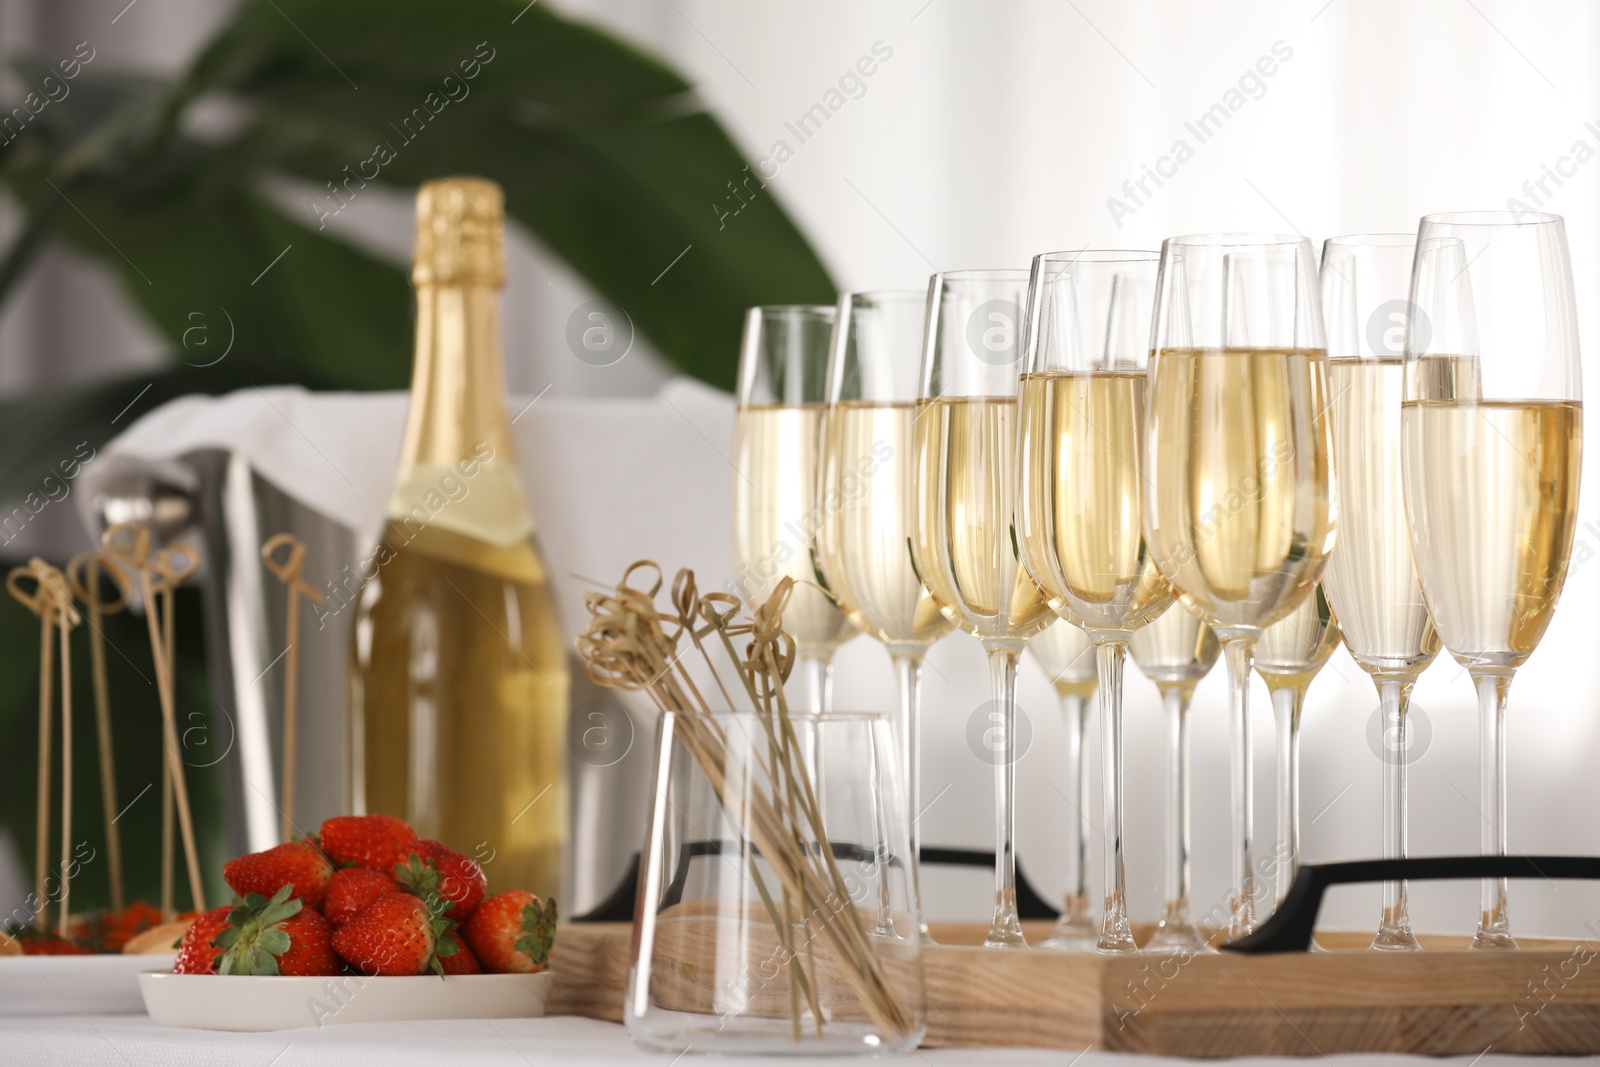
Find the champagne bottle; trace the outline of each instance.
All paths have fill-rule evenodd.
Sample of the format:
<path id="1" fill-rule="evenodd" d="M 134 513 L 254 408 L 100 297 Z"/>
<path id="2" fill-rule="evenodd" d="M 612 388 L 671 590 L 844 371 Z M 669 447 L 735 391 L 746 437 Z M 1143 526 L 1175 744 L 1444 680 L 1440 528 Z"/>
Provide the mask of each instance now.
<path id="1" fill-rule="evenodd" d="M 383 538 L 362 574 L 376 573 L 362 588 L 354 635 L 351 680 L 351 809 L 357 813 L 388 813 L 409 821 L 424 838 L 439 839 L 483 864 L 491 892 L 522 887 L 548 897 L 558 891 L 568 821 L 565 758 L 569 684 L 562 634 L 515 464 L 502 375 L 499 292 L 505 280 L 502 190 L 489 180 L 459 177 L 424 183 L 419 192 L 412 280 L 417 300 L 415 360 L 408 420 Z"/>

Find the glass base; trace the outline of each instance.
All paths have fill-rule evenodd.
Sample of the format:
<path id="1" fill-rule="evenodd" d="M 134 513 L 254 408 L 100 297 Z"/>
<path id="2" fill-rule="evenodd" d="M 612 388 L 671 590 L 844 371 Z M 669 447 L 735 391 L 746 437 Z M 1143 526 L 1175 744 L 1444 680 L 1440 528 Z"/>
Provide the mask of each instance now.
<path id="1" fill-rule="evenodd" d="M 920 940 L 923 945 L 934 945 L 939 943 L 932 938 L 928 924 L 921 921 L 919 933 Z"/>
<path id="2" fill-rule="evenodd" d="M 1469 947 L 1472 950 L 1500 951 L 1517 950 L 1518 945 L 1508 931 L 1500 930 L 1487 930 L 1480 929 L 1477 933 Z"/>
<path id="3" fill-rule="evenodd" d="M 1021 927 L 1020 919 L 1017 914 L 1014 899 L 1003 898 L 997 892 L 997 906 L 983 948 L 1008 948 L 1025 949 L 1029 948 Z"/>
<path id="4" fill-rule="evenodd" d="M 1201 953 L 1217 953 L 1193 922 L 1163 919 L 1158 925 L 1150 940 L 1144 947 L 1145 952 L 1172 953 L 1180 952 Z"/>
<path id="5" fill-rule="evenodd" d="M 789 1018 L 727 1017 L 674 1012 L 658 1012 L 648 1028 L 629 1021 L 629 1037 L 641 1048 L 682 1057 L 687 1051 L 711 1055 L 840 1056 L 871 1056 L 913 1051 L 920 1042 L 924 1031 L 891 1039 L 873 1024 L 829 1020 L 820 1039 L 814 1029 L 803 1029 L 797 1041 Z"/>
<path id="6" fill-rule="evenodd" d="M 1380 930 L 1371 945 L 1370 951 L 1421 951 L 1421 947 L 1407 923 L 1391 927 L 1385 927 Z"/>
<path id="7" fill-rule="evenodd" d="M 1021 932 L 998 931 L 991 930 L 990 934 L 983 943 L 984 948 L 1016 949 L 1026 950 L 1030 947 Z"/>
<path id="8" fill-rule="evenodd" d="M 1048 937 L 1039 944 L 1039 948 L 1055 951 L 1072 952 L 1093 952 L 1099 939 L 1099 925 L 1086 916 L 1070 918 L 1064 916 L 1055 923 Z"/>

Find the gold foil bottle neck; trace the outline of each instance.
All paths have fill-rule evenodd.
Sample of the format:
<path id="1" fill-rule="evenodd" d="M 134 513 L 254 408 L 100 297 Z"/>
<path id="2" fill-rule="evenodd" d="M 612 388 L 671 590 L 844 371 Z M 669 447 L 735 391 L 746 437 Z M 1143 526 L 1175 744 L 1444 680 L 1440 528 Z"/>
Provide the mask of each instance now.
<path id="1" fill-rule="evenodd" d="M 504 241 L 502 234 L 504 213 L 502 190 L 497 183 L 481 178 L 458 176 L 425 182 L 417 194 L 417 229 L 412 272 L 413 286 L 479 284 L 503 285 L 505 278 Z"/>

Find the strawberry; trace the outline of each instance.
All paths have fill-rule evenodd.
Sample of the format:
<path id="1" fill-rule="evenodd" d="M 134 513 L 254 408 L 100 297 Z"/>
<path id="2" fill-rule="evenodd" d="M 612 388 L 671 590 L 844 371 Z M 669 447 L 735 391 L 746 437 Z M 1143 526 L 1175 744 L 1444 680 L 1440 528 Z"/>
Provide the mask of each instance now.
<path id="1" fill-rule="evenodd" d="M 223 866 L 224 880 L 241 898 L 253 893 L 269 899 L 287 884 L 291 887 L 291 897 L 300 899 L 310 908 L 321 910 L 334 867 L 313 841 L 299 840 L 278 845 L 262 852 L 243 855 L 229 861 Z"/>
<path id="2" fill-rule="evenodd" d="M 454 923 L 464 923 L 485 896 L 487 882 L 483 870 L 474 860 L 436 841 L 424 840 L 418 842 L 406 862 L 395 867 L 395 878 L 405 890 L 430 903 L 439 897 L 449 904 L 444 915 Z"/>
<path id="3" fill-rule="evenodd" d="M 26 935 L 20 938 L 24 955 L 32 956 L 53 955 L 90 955 L 92 951 L 72 940 L 53 935 Z"/>
<path id="4" fill-rule="evenodd" d="M 215 937 L 216 946 L 224 950 L 219 971 L 222 975 L 266 975 L 319 976 L 339 974 L 339 963 L 332 950 L 330 925 L 321 913 L 289 895 L 294 887 L 286 883 L 268 899 L 252 892 L 229 912 L 226 929 Z"/>
<path id="5" fill-rule="evenodd" d="M 401 891 L 399 883 L 383 871 L 365 867 L 351 867 L 335 871 L 328 885 L 323 915 L 337 928 L 345 925 L 384 893 Z"/>
<path id="6" fill-rule="evenodd" d="M 228 917 L 233 909 L 230 905 L 212 909 L 194 920 L 179 942 L 178 953 L 174 967 L 174 974 L 216 974 L 223 951 L 213 944 L 214 940 L 227 926 Z"/>
<path id="7" fill-rule="evenodd" d="M 418 975 L 428 972 L 444 973 L 438 955 L 454 953 L 455 942 L 441 937 L 449 927 L 439 910 L 404 892 L 390 892 L 380 897 L 354 918 L 333 933 L 333 946 L 340 957 L 367 976 Z"/>
<path id="8" fill-rule="evenodd" d="M 537 973 L 547 965 L 554 938 L 557 914 L 556 903 L 553 899 L 544 904 L 536 894 L 522 890 L 510 890 L 491 897 L 478 906 L 462 931 L 466 942 L 486 970 L 493 973 Z"/>
<path id="9" fill-rule="evenodd" d="M 389 872 L 395 865 L 405 862 L 418 840 L 416 832 L 402 820 L 388 815 L 335 816 L 323 822 L 320 831 L 321 844 L 327 855 L 338 865 L 370 867 Z"/>
<path id="10" fill-rule="evenodd" d="M 100 943 L 106 952 L 119 952 L 132 937 L 164 921 L 165 917 L 159 908 L 142 901 L 135 901 L 124 908 L 121 913 L 108 911 L 99 918 L 96 931 Z"/>
<path id="11" fill-rule="evenodd" d="M 440 959 L 443 975 L 478 974 L 483 973 L 483 967 L 471 950 L 462 941 L 459 931 L 451 930 L 443 935 L 440 942 L 441 950 L 447 941 L 456 946 L 454 952 L 440 952 Z"/>

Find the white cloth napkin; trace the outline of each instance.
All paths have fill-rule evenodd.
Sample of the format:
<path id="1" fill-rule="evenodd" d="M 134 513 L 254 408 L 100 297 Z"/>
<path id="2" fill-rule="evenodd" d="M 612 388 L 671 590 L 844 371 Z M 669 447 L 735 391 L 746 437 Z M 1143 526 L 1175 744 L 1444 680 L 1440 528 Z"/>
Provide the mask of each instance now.
<path id="1" fill-rule="evenodd" d="M 732 397 L 683 378 L 648 399 L 564 400 L 549 396 L 517 399 L 509 407 L 519 468 L 568 633 L 580 632 L 586 622 L 581 596 L 588 583 L 573 581 L 572 574 L 613 584 L 629 562 L 649 555 L 670 571 L 682 566 L 694 567 L 703 586 L 722 585 L 731 575 L 729 503 Z M 353 530 L 360 544 L 371 544 L 380 532 L 397 465 L 407 401 L 405 393 L 312 393 L 296 387 L 245 389 L 223 397 L 185 396 L 148 413 L 110 444 L 82 473 L 84 491 L 76 495 L 87 520 L 96 491 L 132 463 L 175 470 L 171 462 L 200 448 L 226 448 L 245 458 L 258 474 L 298 501 Z"/>

